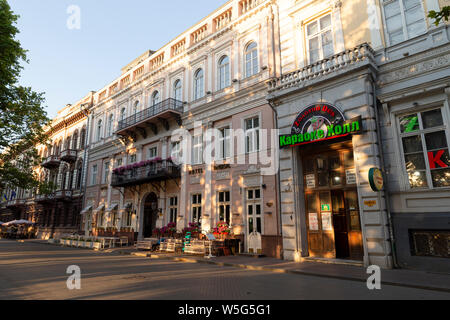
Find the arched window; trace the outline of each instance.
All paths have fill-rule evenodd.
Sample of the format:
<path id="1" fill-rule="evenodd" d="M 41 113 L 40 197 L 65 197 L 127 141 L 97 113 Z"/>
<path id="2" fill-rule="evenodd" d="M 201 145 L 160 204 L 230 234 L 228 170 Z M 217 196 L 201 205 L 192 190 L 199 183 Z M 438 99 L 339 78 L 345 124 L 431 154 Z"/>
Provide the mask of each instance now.
<path id="1" fill-rule="evenodd" d="M 108 127 L 107 136 L 109 136 L 113 135 L 114 118 L 114 114 L 111 114 L 108 119 Z"/>
<path id="2" fill-rule="evenodd" d="M 133 115 L 135 115 L 139 110 L 140 102 L 138 101 L 136 101 L 134 105 L 133 111 Z"/>
<path id="3" fill-rule="evenodd" d="M 77 167 L 77 174 L 76 189 L 79 190 L 81 189 L 82 183 L 81 185 L 82 179 L 82 163 L 80 160 Z"/>
<path id="4" fill-rule="evenodd" d="M 64 150 L 69 150 L 71 146 L 71 138 L 69 135 L 66 139 L 65 146 L 64 145 Z"/>
<path id="5" fill-rule="evenodd" d="M 120 121 L 124 121 L 126 116 L 126 108 L 122 108 L 120 114 Z"/>
<path id="6" fill-rule="evenodd" d="M 102 139 L 102 135 L 103 125 L 101 118 L 99 121 L 98 119 L 97 128 L 97 141 L 100 141 Z"/>
<path id="7" fill-rule="evenodd" d="M 86 140 L 86 128 L 84 128 L 81 130 L 80 141 L 80 149 L 84 149 L 85 148 Z"/>
<path id="8" fill-rule="evenodd" d="M 255 42 L 251 42 L 246 48 L 245 55 L 245 72 L 246 77 L 249 77 L 254 75 L 258 73 L 259 72 L 258 57 L 258 52 L 257 45 Z"/>
<path id="9" fill-rule="evenodd" d="M 202 69 L 199 69 L 195 72 L 194 77 L 194 100 L 196 100 L 202 98 L 204 95 L 204 73 Z"/>
<path id="10" fill-rule="evenodd" d="M 157 91 L 155 91 L 152 95 L 151 102 L 151 106 L 154 106 L 160 102 L 160 93 Z"/>
<path id="11" fill-rule="evenodd" d="M 180 101 L 182 101 L 182 97 L 183 95 L 182 90 L 182 86 L 181 79 L 180 81 L 179 79 L 175 81 L 174 86 L 174 99 Z"/>
<path id="12" fill-rule="evenodd" d="M 219 60 L 218 69 L 218 90 L 222 90 L 230 85 L 230 61 L 228 56 L 224 56 Z"/>
<path id="13" fill-rule="evenodd" d="M 72 141 L 72 148 L 73 150 L 77 150 L 78 144 L 78 131 L 77 129 L 74 133 Z"/>

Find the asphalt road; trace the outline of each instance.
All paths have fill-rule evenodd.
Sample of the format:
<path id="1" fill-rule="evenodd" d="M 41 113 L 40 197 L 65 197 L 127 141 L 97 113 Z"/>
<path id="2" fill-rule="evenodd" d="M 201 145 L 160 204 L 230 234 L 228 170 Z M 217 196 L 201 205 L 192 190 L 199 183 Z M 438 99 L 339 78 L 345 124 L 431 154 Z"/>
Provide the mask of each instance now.
<path id="1" fill-rule="evenodd" d="M 365 283 L 300 275 L 282 274 L 225 267 L 203 264 L 186 263 L 96 252 L 89 250 L 62 247 L 32 243 L 21 243 L 0 239 L 0 300 L 21 300 L 25 299 L 42 300 L 81 299 L 158 300 L 283 300 L 318 299 L 450 299 L 450 293 L 383 285 L 381 290 L 373 291 L 368 290 Z M 81 290 L 68 290 L 66 284 L 69 275 L 65 272 L 70 265 L 78 265 L 81 269 Z"/>

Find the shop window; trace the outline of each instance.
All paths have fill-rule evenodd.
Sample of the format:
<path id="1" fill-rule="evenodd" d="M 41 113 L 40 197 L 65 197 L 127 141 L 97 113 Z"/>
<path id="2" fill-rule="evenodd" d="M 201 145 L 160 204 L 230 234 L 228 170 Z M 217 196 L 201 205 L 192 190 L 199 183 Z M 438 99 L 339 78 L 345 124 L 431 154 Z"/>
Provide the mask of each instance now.
<path id="1" fill-rule="evenodd" d="M 422 7 L 421 0 L 383 0 L 382 2 L 385 24 L 385 28 L 389 45 L 394 45 L 419 35 L 426 31 L 425 15 Z"/>
<path id="2" fill-rule="evenodd" d="M 306 27 L 307 45 L 308 50 L 309 62 L 310 64 L 328 57 L 334 54 L 334 48 L 331 15 L 329 14 L 310 23 Z"/>
<path id="3" fill-rule="evenodd" d="M 417 256 L 437 257 L 442 258 L 450 258 L 450 231 L 430 231 L 410 230 L 410 238 L 412 255 Z"/>
<path id="4" fill-rule="evenodd" d="M 229 225 L 231 225 L 231 206 L 230 191 L 223 191 L 218 193 L 218 204 L 219 220 L 225 222 Z"/>
<path id="5" fill-rule="evenodd" d="M 177 221 L 178 205 L 178 197 L 170 197 L 169 202 L 169 222 L 174 223 L 178 222 Z"/>
<path id="6" fill-rule="evenodd" d="M 191 206 L 192 218 L 192 222 L 201 224 L 202 208 L 202 195 L 200 194 L 196 194 L 192 195 L 192 202 Z"/>
<path id="7" fill-rule="evenodd" d="M 448 129 L 444 124 L 442 108 L 411 114 L 399 117 L 399 124 L 403 153 L 405 169 L 409 179 L 410 188 L 438 188 L 450 186 L 450 158 L 448 144 Z"/>

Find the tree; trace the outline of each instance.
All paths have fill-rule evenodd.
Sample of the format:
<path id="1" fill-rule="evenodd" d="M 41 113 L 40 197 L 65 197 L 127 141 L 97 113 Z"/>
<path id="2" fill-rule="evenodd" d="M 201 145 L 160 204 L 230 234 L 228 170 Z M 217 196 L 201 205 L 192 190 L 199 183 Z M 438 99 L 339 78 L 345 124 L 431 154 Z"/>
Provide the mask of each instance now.
<path id="1" fill-rule="evenodd" d="M 448 22 L 450 14 L 450 6 L 444 6 L 441 11 L 437 12 L 433 10 L 429 12 L 428 18 L 435 19 L 435 25 L 438 26 L 441 21 L 444 20 Z"/>
<path id="2" fill-rule="evenodd" d="M 47 138 L 43 128 L 50 123 L 42 104 L 45 100 L 42 93 L 36 93 L 31 88 L 20 86 L 18 82 L 22 68 L 21 62 L 28 62 L 26 55 L 27 51 L 22 48 L 20 42 L 15 39 L 19 31 L 16 26 L 18 16 L 14 14 L 6 0 L 0 0 L 0 193 L 8 186 L 14 188 L 19 187 L 25 189 L 37 188 L 39 184 L 38 178 L 34 172 L 34 168 L 39 164 L 41 160 L 36 149 L 37 144 L 46 144 Z"/>

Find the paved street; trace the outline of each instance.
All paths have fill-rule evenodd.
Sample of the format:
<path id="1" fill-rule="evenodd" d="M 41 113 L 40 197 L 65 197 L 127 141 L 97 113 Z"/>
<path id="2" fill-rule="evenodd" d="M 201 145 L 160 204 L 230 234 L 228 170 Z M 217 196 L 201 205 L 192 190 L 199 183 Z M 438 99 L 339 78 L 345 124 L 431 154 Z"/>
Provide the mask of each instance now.
<path id="1" fill-rule="evenodd" d="M 190 300 L 205 299 L 209 300 L 272 299 L 290 300 L 295 299 L 450 299 L 450 293 L 383 285 L 381 291 L 369 291 L 364 283 L 359 282 L 289 274 L 280 274 L 203 264 L 197 264 L 160 260 L 151 260 L 147 258 L 120 255 L 116 253 L 99 253 L 94 251 L 32 243 L 20 243 L 12 241 L 0 240 L 0 299 L 145 299 Z M 66 287 L 67 276 L 66 270 L 69 265 L 78 265 L 82 272 L 82 289 L 70 291 Z"/>

